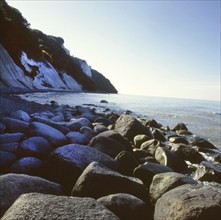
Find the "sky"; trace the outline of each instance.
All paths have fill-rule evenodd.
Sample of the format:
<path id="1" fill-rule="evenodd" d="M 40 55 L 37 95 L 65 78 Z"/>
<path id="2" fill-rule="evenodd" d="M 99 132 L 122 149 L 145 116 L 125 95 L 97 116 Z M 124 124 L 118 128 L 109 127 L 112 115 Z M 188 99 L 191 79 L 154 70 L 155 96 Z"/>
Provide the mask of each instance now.
<path id="1" fill-rule="evenodd" d="M 65 47 L 76 57 L 86 60 L 88 64 L 108 78 L 121 94 L 128 94 L 197 99 L 220 100 L 221 68 L 220 59 L 221 47 L 220 38 L 221 26 L 220 22 L 221 18 L 220 11 L 221 4 L 220 0 L 188 0 L 136 1 L 102 1 L 46 0 L 6 0 L 10 5 L 18 9 L 31 25 L 32 29 L 38 29 L 49 35 L 59 36 L 63 38 Z"/>

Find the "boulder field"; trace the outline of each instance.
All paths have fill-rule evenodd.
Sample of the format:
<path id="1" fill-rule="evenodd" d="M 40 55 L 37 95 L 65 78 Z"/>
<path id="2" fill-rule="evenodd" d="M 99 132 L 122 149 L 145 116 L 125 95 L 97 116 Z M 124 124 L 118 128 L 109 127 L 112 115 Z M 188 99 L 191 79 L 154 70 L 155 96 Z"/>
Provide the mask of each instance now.
<path id="1" fill-rule="evenodd" d="M 221 219 L 221 152 L 210 142 L 191 133 L 184 123 L 179 123 L 173 128 L 165 127 L 153 119 L 152 120 L 142 119 L 133 115 L 130 111 L 125 111 L 125 114 L 119 115 L 115 111 L 97 110 L 95 105 L 91 106 L 78 106 L 60 105 L 54 101 L 50 108 L 32 113 L 21 110 L 14 111 L 0 117 L 0 166 L 1 170 L 0 177 L 0 217 L 5 220 L 12 219 L 84 219 L 159 220 L 191 220 L 211 219 L 216 220 Z"/>

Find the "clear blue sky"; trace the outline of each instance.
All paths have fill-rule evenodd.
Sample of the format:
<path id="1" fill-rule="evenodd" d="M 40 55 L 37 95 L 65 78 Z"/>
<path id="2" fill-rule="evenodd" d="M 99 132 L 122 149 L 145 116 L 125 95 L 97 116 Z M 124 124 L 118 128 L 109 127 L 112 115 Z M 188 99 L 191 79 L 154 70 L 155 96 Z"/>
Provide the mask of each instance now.
<path id="1" fill-rule="evenodd" d="M 61 36 L 65 41 L 65 45 L 71 52 L 75 56 L 86 60 L 92 67 L 105 75 L 116 87 L 120 93 L 159 96 L 203 99 L 220 100 L 220 19 L 220 0 L 214 1 L 213 0 L 183 1 L 176 0 L 168 1 L 56 1 L 6 0 L 10 5 L 20 10 L 24 17 L 31 23 L 31 27 L 42 31 L 47 34 Z"/>

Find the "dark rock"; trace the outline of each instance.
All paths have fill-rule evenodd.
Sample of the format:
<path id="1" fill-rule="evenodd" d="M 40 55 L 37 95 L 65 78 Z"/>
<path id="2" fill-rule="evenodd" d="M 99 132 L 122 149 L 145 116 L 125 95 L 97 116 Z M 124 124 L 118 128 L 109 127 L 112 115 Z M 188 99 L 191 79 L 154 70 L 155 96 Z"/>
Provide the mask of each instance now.
<path id="1" fill-rule="evenodd" d="M 133 154 L 137 160 L 139 160 L 148 156 L 150 156 L 150 154 L 146 151 L 141 149 L 135 148 L 133 150 Z"/>
<path id="2" fill-rule="evenodd" d="M 154 219 L 184 219 L 205 220 L 209 219 L 218 220 L 220 219 L 221 201 L 221 184 L 216 184 L 219 186 L 213 186 L 200 184 L 198 185 L 192 185 L 186 184 L 169 191 L 157 200 L 155 207 Z"/>
<path id="3" fill-rule="evenodd" d="M 40 136 L 44 138 L 49 141 L 49 142 L 52 146 L 53 147 L 58 147 L 63 145 L 66 144 L 67 140 L 63 133 L 62 133 L 58 130 L 48 125 L 38 122 L 32 122 L 29 127 L 29 135 L 32 136 Z"/>
<path id="4" fill-rule="evenodd" d="M 97 117 L 94 122 L 97 123 L 104 124 L 102 125 L 107 126 L 113 123 L 111 120 L 105 117 Z"/>
<path id="5" fill-rule="evenodd" d="M 144 220 L 150 219 L 152 211 L 145 202 L 134 196 L 124 193 L 116 193 L 118 194 L 114 194 L 99 198 L 97 201 L 103 205 L 111 211 L 117 216 L 121 219 L 133 220 L 137 219 L 140 220 Z"/>
<path id="6" fill-rule="evenodd" d="M 191 132 L 187 130 L 178 130 L 175 132 L 179 135 L 184 135 L 185 136 L 192 135 L 192 132 Z"/>
<path id="7" fill-rule="evenodd" d="M 174 152 L 184 160 L 190 161 L 192 163 L 197 164 L 195 163 L 200 163 L 206 159 L 194 148 L 188 145 L 182 144 L 174 144 L 171 149 Z"/>
<path id="8" fill-rule="evenodd" d="M 135 168 L 139 166 L 139 162 L 138 161 L 134 156 L 133 154 L 127 151 L 123 151 L 121 152 L 116 156 L 115 160 L 118 162 L 119 166 L 119 172 L 124 175 L 131 176 L 133 176 L 133 172 Z"/>
<path id="9" fill-rule="evenodd" d="M 51 118 L 52 121 L 57 122 L 61 122 L 65 121 L 65 119 L 63 115 L 64 114 L 61 114 L 57 115 Z"/>
<path id="10" fill-rule="evenodd" d="M 165 147 L 158 147 L 155 152 L 155 157 L 158 162 L 163 165 L 167 166 L 171 168 L 175 171 L 177 172 L 181 172 L 185 170 L 187 167 L 187 165 L 183 159 L 182 159 L 176 154 Z"/>
<path id="11" fill-rule="evenodd" d="M 160 141 L 159 141 L 155 139 L 150 139 L 152 140 L 147 141 L 142 144 L 140 148 L 143 150 L 144 150 L 150 154 L 154 156 L 155 154 L 155 150 L 156 152 L 157 147 L 161 146 L 161 145 Z"/>
<path id="12" fill-rule="evenodd" d="M 197 180 L 203 181 L 216 182 L 221 183 L 221 165 L 211 163 L 207 161 L 203 161 L 198 167 L 193 176 L 194 179 Z"/>
<path id="13" fill-rule="evenodd" d="M 119 220 L 119 218 L 106 208 L 94 199 L 90 198 L 82 198 L 63 196 L 48 195 L 37 193 L 31 193 L 25 194 L 20 196 L 12 206 L 5 214 L 1 220 L 20 220 L 22 215 L 22 219 L 68 219 L 66 220 L 77 219 L 87 220 L 96 219 L 108 219 Z"/>
<path id="14" fill-rule="evenodd" d="M 17 158 L 15 154 L 10 152 L 2 151 L 0 151 L 0 166 L 1 168 L 5 168 L 12 164 L 15 160 L 16 161 Z"/>
<path id="15" fill-rule="evenodd" d="M 113 158 L 114 158 L 122 151 L 127 149 L 120 143 L 116 141 L 115 140 L 104 136 L 98 135 L 91 139 L 89 146 L 102 152 L 112 157 Z"/>
<path id="16" fill-rule="evenodd" d="M 6 131 L 10 133 L 14 133 L 19 132 L 26 133 L 28 129 L 29 125 L 29 123 L 16 119 L 7 117 L 3 118 L 1 118 L 1 120 L 6 126 Z"/>
<path id="17" fill-rule="evenodd" d="M 100 103 L 107 103 L 109 102 L 105 100 L 101 100 Z"/>
<path id="18" fill-rule="evenodd" d="M 180 130 L 184 130 L 188 131 L 188 130 L 185 124 L 183 123 L 179 123 L 171 130 L 174 131 Z"/>
<path id="19" fill-rule="evenodd" d="M 135 146 L 139 148 L 142 144 L 150 139 L 151 138 L 146 135 L 136 135 L 134 138 L 133 143 L 134 141 Z"/>
<path id="20" fill-rule="evenodd" d="M 4 151 L 8 152 L 15 153 L 17 152 L 18 146 L 19 145 L 18 142 L 12 142 L 8 143 L 3 143 L 5 144 L 0 143 L 0 151 Z"/>
<path id="21" fill-rule="evenodd" d="M 33 121 L 40 122 L 54 128 L 58 130 L 64 134 L 66 134 L 70 131 L 67 127 L 63 126 L 66 124 L 63 123 L 55 122 L 48 119 L 43 118 L 38 116 L 34 116 L 33 119 Z"/>
<path id="22" fill-rule="evenodd" d="M 8 174 L 0 176 L 1 187 L 0 188 L 0 218 L 4 213 L 14 202 L 19 196 L 26 193 L 35 192 L 50 194 L 61 195 L 63 194 L 62 189 L 60 185 L 46 180 L 39 177 L 35 177 L 21 174 Z"/>
<path id="23" fill-rule="evenodd" d="M 162 127 L 157 123 L 159 122 L 157 122 L 153 119 L 151 120 L 146 121 L 145 125 L 151 127 L 158 128 L 159 129 Z"/>
<path id="24" fill-rule="evenodd" d="M 96 132 L 91 128 L 84 126 L 80 128 L 80 133 L 84 134 L 89 140 L 93 138 L 95 135 L 96 137 Z"/>
<path id="25" fill-rule="evenodd" d="M 17 111 L 12 113 L 10 116 L 15 119 L 21 120 L 26 122 L 30 122 L 31 119 L 29 115 L 25 111 L 19 110 Z"/>
<path id="26" fill-rule="evenodd" d="M 155 175 L 159 173 L 172 172 L 174 171 L 170 168 L 166 166 L 160 164 L 148 162 L 144 164 L 137 167 L 134 171 L 134 176 L 140 179 L 148 189 L 152 181 L 154 175 Z"/>
<path id="27" fill-rule="evenodd" d="M 183 174 L 172 172 L 168 172 L 164 173 L 156 174 L 153 178 L 152 182 L 150 186 L 149 192 L 151 200 L 154 203 L 165 193 L 179 186 L 186 184 L 197 184 L 197 180 L 196 182 L 192 177 L 187 176 Z"/>
<path id="28" fill-rule="evenodd" d="M 74 144 L 87 144 L 89 142 L 89 138 L 83 134 L 79 132 L 75 132 L 71 131 L 73 132 L 69 132 L 66 136 L 69 142 L 69 143 Z"/>
<path id="29" fill-rule="evenodd" d="M 89 107 L 79 106 L 75 106 L 76 109 L 81 116 L 83 114 L 94 115 L 94 110 L 90 109 Z M 87 126 L 85 123 L 83 126 Z"/>
<path id="30" fill-rule="evenodd" d="M 197 147 L 203 148 L 216 149 L 216 147 L 208 141 L 202 138 L 198 137 L 194 137 L 191 141 L 190 143 L 194 146 L 199 146 Z"/>
<path id="31" fill-rule="evenodd" d="M 10 172 L 15 173 L 22 174 L 26 174 L 30 175 L 37 176 L 41 174 L 42 162 L 40 159 L 33 157 L 26 157 L 22 158 L 13 163 L 10 167 Z"/>
<path id="32" fill-rule="evenodd" d="M 84 126 L 88 127 L 92 127 L 92 125 L 90 121 L 86 118 L 72 118 L 71 120 L 67 125 L 68 128 L 73 131 L 77 131 L 81 129 L 80 128 Z"/>
<path id="33" fill-rule="evenodd" d="M 86 168 L 73 187 L 71 195 L 79 197 L 87 197 L 98 198 L 112 194 L 119 193 L 127 193 L 135 196 L 145 201 L 149 198 L 146 190 L 144 186 L 140 181 L 135 178 L 124 176 L 119 173 L 112 170 L 96 162 L 93 162 Z"/>
<path id="34" fill-rule="evenodd" d="M 99 124 L 98 124 L 94 126 L 94 130 L 97 134 L 101 133 L 105 131 L 108 131 L 108 128 L 106 126 Z"/>
<path id="35" fill-rule="evenodd" d="M 151 156 L 147 156 L 147 157 L 140 158 L 139 161 L 142 165 L 143 164 L 147 162 L 156 163 L 158 163 L 155 158 Z"/>
<path id="36" fill-rule="evenodd" d="M 87 146 L 75 144 L 70 144 L 56 149 L 50 154 L 44 165 L 45 177 L 53 181 L 61 183 L 65 186 L 67 191 L 71 190 L 77 179 L 83 171 L 91 162 L 96 161 L 103 164 L 113 169 L 117 169 L 117 165 L 116 161 L 107 155 L 93 148 Z"/>
<path id="37" fill-rule="evenodd" d="M 18 142 L 22 140 L 24 138 L 24 134 L 22 133 L 8 133 L 4 134 L 0 134 L 0 144 L 2 144 L 14 142 Z"/>
<path id="38" fill-rule="evenodd" d="M 41 158 L 47 156 L 52 150 L 52 148 L 48 141 L 45 138 L 41 137 L 31 137 L 27 139 L 20 143 L 18 150 L 19 154 L 23 156 L 23 157 L 30 156 L 39 157 Z"/>
<path id="39" fill-rule="evenodd" d="M 218 154 L 220 155 L 216 155 L 214 158 L 214 161 L 220 163 L 221 165 L 221 154 Z"/>
<path id="40" fill-rule="evenodd" d="M 188 144 L 188 142 L 186 138 L 182 137 L 170 137 L 169 140 L 171 143 L 177 143 Z"/>
<path id="41" fill-rule="evenodd" d="M 0 122 L 0 134 L 5 133 L 6 127 L 6 125 Z"/>
<path id="42" fill-rule="evenodd" d="M 149 129 L 143 125 L 136 119 L 132 116 L 128 115 L 121 115 L 117 120 L 115 126 L 115 131 L 119 132 L 122 136 L 127 138 L 131 141 L 133 141 L 134 137 L 139 134 L 146 134 L 151 140 L 153 137 L 153 136 Z"/>
<path id="43" fill-rule="evenodd" d="M 152 133 L 154 137 L 154 139 L 161 141 L 166 141 L 166 138 L 165 137 L 160 130 L 156 129 L 154 129 Z"/>

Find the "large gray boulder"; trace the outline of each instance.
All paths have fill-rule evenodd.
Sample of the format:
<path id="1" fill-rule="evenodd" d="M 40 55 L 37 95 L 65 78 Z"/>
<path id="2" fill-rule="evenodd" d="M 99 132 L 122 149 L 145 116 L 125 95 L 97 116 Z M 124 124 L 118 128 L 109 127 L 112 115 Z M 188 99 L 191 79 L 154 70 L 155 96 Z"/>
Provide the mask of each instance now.
<path id="1" fill-rule="evenodd" d="M 62 184 L 66 187 L 68 191 L 71 190 L 76 181 L 83 171 L 91 162 L 95 161 L 105 165 L 113 169 L 117 169 L 117 165 L 116 161 L 109 156 L 91 147 L 77 144 L 70 144 L 56 149 L 50 154 L 44 165 L 45 177 L 53 181 L 58 182 Z"/>
<path id="2" fill-rule="evenodd" d="M 106 167 L 96 162 L 93 162 L 86 168 L 73 187 L 71 195 L 73 196 L 86 197 L 98 198 L 112 194 L 119 193 L 127 193 L 135 196 L 143 200 L 148 200 L 148 195 L 147 191 L 141 181 L 136 178 L 133 178 L 121 175 L 121 174 Z"/>
<path id="3" fill-rule="evenodd" d="M 58 130 L 50 126 L 43 123 L 37 122 L 32 122 L 29 127 L 29 135 L 32 136 L 40 136 L 44 138 L 49 141 L 49 142 L 52 146 L 53 147 L 58 147 L 63 145 L 66 144 L 67 140 L 67 139 L 63 133 L 62 133 Z"/>
<path id="4" fill-rule="evenodd" d="M 114 130 L 120 133 L 122 136 L 127 138 L 131 141 L 133 141 L 134 137 L 139 134 L 145 134 L 152 139 L 153 137 L 152 133 L 150 132 L 149 128 L 148 128 L 143 125 L 136 119 L 133 116 L 129 115 L 121 115 L 118 119 L 115 124 Z"/>
<path id="5" fill-rule="evenodd" d="M 124 193 L 116 193 L 118 194 L 113 194 L 103 197 L 99 198 L 97 201 L 103 205 L 111 211 L 121 219 L 133 220 L 137 219 L 140 220 L 144 220 L 150 219 L 152 212 L 151 207 L 146 204 L 145 202 L 138 198 L 132 195 Z"/>
<path id="6" fill-rule="evenodd" d="M 63 193 L 61 186 L 58 184 L 51 182 L 39 177 L 35 177 L 21 174 L 8 174 L 0 176 L 0 207 L 0 218 L 4 213 L 13 203 L 19 196 L 26 193 L 35 192 L 50 194 L 58 195 L 62 195 Z"/>
<path id="7" fill-rule="evenodd" d="M 53 219 L 62 219 L 69 220 L 78 219 L 87 220 L 96 219 L 107 220 L 105 219 L 119 220 L 119 218 L 106 208 L 94 199 L 90 198 L 82 198 L 62 196 L 48 195 L 37 193 L 28 193 L 30 194 L 25 194 L 19 197 L 11 207 L 5 214 L 2 218 L 2 220 L 17 220 L 26 219 L 30 220 Z"/>
<path id="8" fill-rule="evenodd" d="M 219 220 L 221 212 L 221 184 L 211 185 L 205 185 L 201 184 L 197 185 L 192 185 L 186 184 L 169 191 L 161 196 L 157 201 L 155 207 L 154 220 L 168 219 L 193 220 L 209 220 L 207 219 Z"/>
<path id="9" fill-rule="evenodd" d="M 149 193 L 151 201 L 154 203 L 165 193 L 170 190 L 172 190 L 172 189 L 185 184 L 197 184 L 197 180 L 196 182 L 192 177 L 182 174 L 174 172 L 168 172 L 164 173 L 156 174 L 153 178 L 152 182 L 150 186 Z"/>

